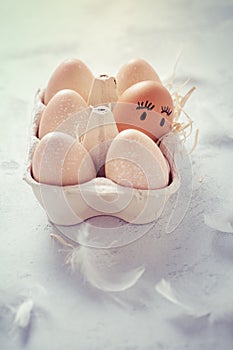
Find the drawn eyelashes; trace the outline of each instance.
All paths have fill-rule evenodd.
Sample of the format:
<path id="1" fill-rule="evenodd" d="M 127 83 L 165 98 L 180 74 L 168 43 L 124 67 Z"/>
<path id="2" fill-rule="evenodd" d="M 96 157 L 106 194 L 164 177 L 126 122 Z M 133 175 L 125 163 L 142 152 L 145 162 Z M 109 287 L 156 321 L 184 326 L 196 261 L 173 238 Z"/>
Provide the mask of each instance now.
<path id="1" fill-rule="evenodd" d="M 139 110 L 145 109 L 148 110 L 153 110 L 155 106 L 156 105 L 152 105 L 152 103 L 147 100 L 144 104 L 143 100 L 141 103 L 139 101 L 136 109 Z M 165 113 L 169 116 L 171 115 L 172 111 L 169 106 L 161 106 L 161 113 Z M 144 121 L 146 119 L 147 115 L 148 114 L 144 111 L 140 116 L 140 120 Z M 165 123 L 165 118 L 163 117 L 160 122 L 160 126 L 163 127 Z"/>
<path id="2" fill-rule="evenodd" d="M 136 109 L 142 109 L 153 110 L 155 106 L 156 105 L 152 105 L 152 103 L 147 100 L 145 103 L 145 105 L 143 101 L 141 102 L 142 103 L 138 102 L 138 107 L 137 105 Z"/>
<path id="3" fill-rule="evenodd" d="M 150 102 L 148 100 L 144 103 L 143 101 L 141 102 L 138 101 L 138 104 L 136 108 L 138 110 L 142 109 L 153 110 L 155 106 L 156 105 L 154 105 Z M 172 111 L 169 106 L 161 106 L 161 113 L 165 113 L 169 116 L 171 115 Z"/>
<path id="4" fill-rule="evenodd" d="M 169 107 L 170 106 L 161 106 L 161 113 L 166 113 L 169 117 L 171 115 L 172 111 Z"/>

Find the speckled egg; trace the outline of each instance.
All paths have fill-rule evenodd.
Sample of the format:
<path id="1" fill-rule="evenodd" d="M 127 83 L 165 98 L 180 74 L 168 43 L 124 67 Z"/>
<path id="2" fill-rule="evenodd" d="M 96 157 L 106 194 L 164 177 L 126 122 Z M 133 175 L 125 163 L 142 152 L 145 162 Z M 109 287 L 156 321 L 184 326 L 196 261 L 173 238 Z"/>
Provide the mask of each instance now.
<path id="1" fill-rule="evenodd" d="M 147 135 L 137 130 L 131 129 L 127 129 L 118 134 L 111 144 L 107 154 L 105 168 L 106 177 L 119 184 L 127 187 L 131 187 L 139 189 L 158 189 L 167 186 L 169 179 L 169 169 L 167 161 L 156 143 L 151 140 Z"/>
<path id="2" fill-rule="evenodd" d="M 41 139 L 36 148 L 32 160 L 32 174 L 35 180 L 41 183 L 60 186 L 74 185 L 83 183 L 95 178 L 96 172 L 95 167 L 91 158 L 86 149 L 72 137 L 63 133 L 55 132 L 47 134 Z"/>
<path id="3" fill-rule="evenodd" d="M 158 82 L 161 83 L 160 79 L 158 75 L 151 65 L 143 59 L 139 58 L 135 59 L 133 59 L 128 62 L 121 67 L 116 77 L 118 93 L 119 96 L 128 88 L 133 85 L 141 81 L 153 80 Z"/>
<path id="4" fill-rule="evenodd" d="M 44 102 L 46 106 L 53 96 L 59 91 L 63 89 L 69 89 L 73 90 L 77 92 L 82 96 L 85 101 L 87 101 L 89 93 L 94 77 L 92 73 L 89 69 L 81 60 L 77 59 L 68 59 L 61 63 L 55 70 L 49 80 L 44 96 Z"/>
<path id="5" fill-rule="evenodd" d="M 41 139 L 45 135 L 50 132 L 55 131 L 61 131 L 74 136 L 75 131 L 73 128 L 72 117 L 78 112 L 88 107 L 84 99 L 76 92 L 72 90 L 66 89 L 58 92 L 54 95 L 43 112 L 39 125 L 38 136 Z M 70 123 L 68 122 L 70 118 Z"/>

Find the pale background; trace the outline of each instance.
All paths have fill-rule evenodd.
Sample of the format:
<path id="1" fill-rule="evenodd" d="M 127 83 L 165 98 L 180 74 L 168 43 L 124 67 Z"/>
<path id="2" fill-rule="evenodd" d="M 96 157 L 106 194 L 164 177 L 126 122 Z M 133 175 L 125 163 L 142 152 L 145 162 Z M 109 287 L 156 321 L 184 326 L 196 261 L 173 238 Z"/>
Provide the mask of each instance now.
<path id="1" fill-rule="evenodd" d="M 220 232 L 205 225 L 204 214 L 217 215 L 222 223 L 233 223 L 232 155 L 233 143 L 232 67 L 233 1 L 197 1 L 173 0 L 165 1 L 139 0 L 97 1 L 93 0 L 65 1 L 9 1 L 0 3 L 0 182 L 1 195 L 0 200 L 1 239 L 0 252 L 0 349 L 96 349 L 125 350 L 190 349 L 232 349 L 233 339 L 233 276 L 232 272 L 233 252 L 233 234 Z M 49 236 L 52 230 L 44 212 L 37 202 L 28 186 L 22 180 L 27 150 L 28 134 L 34 95 L 38 87 L 45 87 L 52 70 L 65 58 L 77 57 L 85 61 L 95 74 L 107 73 L 115 75 L 120 66 L 130 59 L 140 56 L 148 60 L 165 80 L 169 77 L 180 52 L 182 53 L 177 72 L 177 81 L 182 82 L 190 78 L 189 87 L 195 85 L 197 90 L 187 105 L 187 110 L 200 132 L 199 144 L 192 156 L 193 172 L 193 196 L 186 216 L 178 228 L 171 234 L 161 235 L 158 227 L 154 226 L 139 247 L 130 246 L 116 253 L 127 263 L 127 258 L 136 265 L 145 264 L 146 272 L 136 285 L 124 292 L 107 293 L 90 286 L 79 274 L 72 274 L 64 262 L 65 252 L 59 252 L 59 245 L 53 243 Z M 187 290 L 190 298 L 200 295 L 205 300 L 215 300 L 209 305 L 213 318 L 194 318 L 187 315 L 182 308 L 169 302 L 155 291 L 154 286 L 163 277 Z M 24 330 L 17 329 L 14 323 L 15 310 L 26 298 L 33 298 L 34 304 L 30 326 Z M 215 305 L 220 305 L 216 313 Z"/>

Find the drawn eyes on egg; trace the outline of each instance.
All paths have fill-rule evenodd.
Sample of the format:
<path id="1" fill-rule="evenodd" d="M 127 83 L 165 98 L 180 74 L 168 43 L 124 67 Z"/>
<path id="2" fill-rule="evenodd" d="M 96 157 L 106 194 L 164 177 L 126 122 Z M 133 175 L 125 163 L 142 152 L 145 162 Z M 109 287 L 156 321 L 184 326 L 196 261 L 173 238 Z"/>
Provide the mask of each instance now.
<path id="1" fill-rule="evenodd" d="M 148 100 L 144 103 L 143 101 L 141 102 L 138 101 L 138 103 L 136 109 L 136 110 L 140 110 L 144 109 L 149 110 L 149 111 L 154 109 L 155 105 L 152 104 L 152 102 L 149 102 Z M 144 121 L 146 119 L 147 115 L 146 111 L 144 111 L 140 116 L 140 120 Z"/>
<path id="2" fill-rule="evenodd" d="M 136 109 L 137 110 L 144 110 L 140 116 L 140 120 L 143 121 L 147 118 L 147 111 L 146 113 L 145 109 L 150 111 L 154 109 L 155 105 L 154 105 L 150 102 L 147 100 L 144 104 L 143 100 L 142 102 L 138 102 Z M 169 106 L 161 106 L 161 114 L 164 113 L 165 113 L 169 116 L 172 112 Z M 163 116 L 160 122 L 160 126 L 163 127 L 165 124 L 165 119 Z"/>
<path id="3" fill-rule="evenodd" d="M 163 127 L 165 123 L 165 118 L 163 117 L 160 122 L 160 126 Z"/>
<path id="4" fill-rule="evenodd" d="M 143 110 L 139 117 L 141 121 L 145 121 L 147 117 L 148 113 L 148 111 L 152 111 L 155 107 L 156 106 L 147 100 L 146 102 L 138 102 L 137 105 L 136 110 Z M 168 116 L 170 116 L 172 112 L 171 108 L 168 106 L 161 106 L 161 114 L 165 113 Z M 165 126 L 166 120 L 164 117 L 162 117 L 159 123 L 159 124 L 161 128 Z"/>
<path id="5" fill-rule="evenodd" d="M 171 115 L 172 111 L 170 107 L 168 106 L 161 106 L 161 113 L 166 113 L 169 117 Z"/>
<path id="6" fill-rule="evenodd" d="M 140 116 L 140 120 L 144 121 L 146 119 L 147 115 L 148 114 L 144 111 Z"/>

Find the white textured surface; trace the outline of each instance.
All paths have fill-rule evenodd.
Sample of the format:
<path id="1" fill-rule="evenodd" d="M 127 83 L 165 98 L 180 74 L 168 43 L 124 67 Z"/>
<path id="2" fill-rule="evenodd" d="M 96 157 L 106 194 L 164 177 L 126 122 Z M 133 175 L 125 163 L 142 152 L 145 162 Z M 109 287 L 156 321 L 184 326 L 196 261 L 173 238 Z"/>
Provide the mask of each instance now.
<path id="1" fill-rule="evenodd" d="M 232 1 L 143 1 L 59 1 L 14 1 L 0 3 L 0 95 L 1 99 L 0 118 L 0 191 L 1 242 L 0 249 L 0 345 L 3 350 L 26 348 L 31 350 L 48 349 L 108 349 L 113 350 L 196 349 L 232 349 L 233 306 L 232 301 L 233 281 L 232 277 L 233 247 L 232 233 L 216 232 L 216 221 L 211 219 L 215 213 L 220 220 L 221 231 L 233 224 L 232 155 L 233 144 L 232 67 L 233 58 L 231 40 L 233 25 L 233 14 Z M 96 74 L 103 73 L 115 74 L 119 66 L 134 56 L 143 56 L 156 67 L 163 79 L 169 76 L 181 48 L 183 52 L 176 77 L 182 83 L 188 76 L 198 89 L 186 107 L 200 131 L 200 143 L 192 157 L 193 169 L 193 196 L 185 218 L 174 232 L 161 236 L 159 224 L 152 227 L 148 235 L 130 246 L 112 252 L 113 262 L 109 268 L 114 282 L 114 271 L 119 265 L 136 268 L 144 263 L 146 272 L 135 286 L 123 292 L 117 293 L 102 292 L 89 286 L 78 274 L 71 274 L 64 264 L 65 252 L 49 238 L 52 228 L 29 188 L 22 180 L 26 155 L 31 106 L 37 88 L 45 86 L 50 73 L 60 61 L 68 57 L 76 56 L 86 61 Z M 162 277 L 183 289 L 181 295 L 187 294 L 189 299 L 209 300 L 208 306 L 215 316 L 212 320 L 187 316 L 182 308 L 169 302 L 156 292 L 154 286 Z M 28 326 L 20 330 L 14 322 L 17 311 L 28 300 L 33 300 L 33 305 Z M 109 261 L 105 253 L 99 252 L 99 264 Z M 214 228 L 206 226 L 204 219 L 204 213 L 208 218 L 207 222 Z M 218 311 L 214 310 L 214 305 L 218 305 Z"/>

